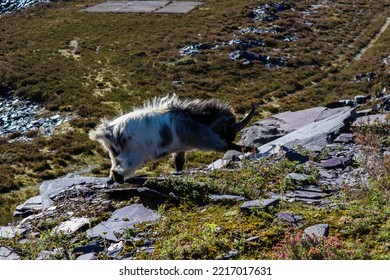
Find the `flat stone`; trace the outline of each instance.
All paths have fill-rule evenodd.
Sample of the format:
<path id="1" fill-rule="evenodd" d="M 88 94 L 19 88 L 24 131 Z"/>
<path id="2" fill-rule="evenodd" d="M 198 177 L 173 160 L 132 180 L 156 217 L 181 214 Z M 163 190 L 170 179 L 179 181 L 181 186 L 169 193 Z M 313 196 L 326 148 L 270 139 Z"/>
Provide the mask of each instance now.
<path id="1" fill-rule="evenodd" d="M 211 201 L 217 202 L 222 201 L 244 201 L 245 199 L 245 198 L 241 196 L 233 195 L 224 194 L 222 195 L 213 194 L 208 196 Z"/>
<path id="2" fill-rule="evenodd" d="M 292 199 L 288 201 L 295 202 L 300 202 L 312 205 L 320 205 L 325 204 L 328 202 L 322 199 L 316 198 L 310 198 L 294 197 L 295 198 L 290 198 Z"/>
<path id="3" fill-rule="evenodd" d="M 339 135 L 334 141 L 336 143 L 352 143 L 354 138 L 354 135 L 351 133 L 343 133 Z"/>
<path id="4" fill-rule="evenodd" d="M 230 160 L 219 159 L 214 162 L 208 165 L 207 168 L 209 170 L 217 170 L 225 167 L 232 161 Z"/>
<path id="5" fill-rule="evenodd" d="M 129 5 L 129 1 L 106 1 L 108 2 L 104 2 L 85 9 L 82 11 L 93 12 L 118 12 L 123 8 L 124 8 Z"/>
<path id="6" fill-rule="evenodd" d="M 148 209 L 141 204 L 133 204 L 117 210 L 113 214 L 111 218 L 97 225 L 93 228 L 87 231 L 87 236 L 90 238 L 101 237 L 115 242 L 119 242 L 119 240 L 116 236 L 116 234 L 122 234 L 126 229 L 131 228 L 136 224 L 149 221 L 156 221 L 160 216 L 152 210 Z"/>
<path id="7" fill-rule="evenodd" d="M 194 9 L 196 7 L 204 3 L 200 2 L 181 2 L 173 1 L 173 2 L 169 4 L 166 6 L 154 11 L 154 12 L 159 13 L 187 13 Z"/>
<path id="8" fill-rule="evenodd" d="M 344 168 L 352 163 L 352 161 L 350 158 L 340 157 L 333 157 L 331 158 L 320 162 L 320 164 L 323 168 L 330 169 Z"/>
<path id="9" fill-rule="evenodd" d="M 89 219 L 85 217 L 74 217 L 69 220 L 62 223 L 52 230 L 56 234 L 64 233 L 63 234 L 69 235 L 74 233 L 89 225 Z"/>
<path id="10" fill-rule="evenodd" d="M 272 199 L 267 199 L 255 200 L 247 201 L 242 204 L 240 208 L 244 211 L 251 212 L 254 210 L 258 209 L 262 209 L 267 210 L 272 206 L 276 206 L 279 203 L 280 199 L 276 198 L 270 198 Z"/>
<path id="11" fill-rule="evenodd" d="M 304 191 L 298 190 L 294 190 L 296 191 L 288 192 L 287 191 L 286 196 L 289 197 L 299 198 L 312 199 L 320 199 L 328 196 L 330 195 L 325 193 L 319 192 Z"/>
<path id="12" fill-rule="evenodd" d="M 0 246 L 0 260 L 19 260 L 21 259 L 20 256 L 11 249 L 8 247 L 4 246 Z"/>
<path id="13" fill-rule="evenodd" d="M 112 243 L 108 249 L 107 248 L 108 256 L 111 258 L 116 258 L 122 251 L 124 247 L 124 243 L 125 242 L 121 241 L 117 243 Z"/>
<path id="14" fill-rule="evenodd" d="M 283 213 L 278 213 L 277 216 L 279 218 L 290 223 L 294 226 L 299 226 L 301 221 L 303 220 L 302 216 L 298 215 L 295 215 L 291 213 L 285 212 Z"/>
<path id="15" fill-rule="evenodd" d="M 92 252 L 90 253 L 84 254 L 79 256 L 78 258 L 77 256 L 77 260 L 95 260 L 96 258 L 96 254 Z"/>
<path id="16" fill-rule="evenodd" d="M 57 254 L 63 254 L 63 249 L 54 249 L 53 251 L 43 250 L 39 253 L 36 259 L 37 260 L 49 260 L 53 259 L 53 256 Z"/>
<path id="17" fill-rule="evenodd" d="M 297 191 L 306 191 L 311 192 L 324 193 L 325 191 L 319 187 L 314 185 L 305 185 L 297 187 L 294 189 Z"/>
<path id="18" fill-rule="evenodd" d="M 290 173 L 286 175 L 286 178 L 296 182 L 303 182 L 307 181 L 308 177 L 309 176 L 299 173 Z"/>
<path id="19" fill-rule="evenodd" d="M 325 237 L 327 237 L 329 234 L 329 225 L 327 224 L 316 224 L 305 229 L 304 232 L 307 236 L 320 238 Z"/>
<path id="20" fill-rule="evenodd" d="M 15 237 L 16 235 L 20 235 L 27 231 L 25 230 L 27 229 L 16 228 L 18 227 L 6 226 L 0 226 L 0 239 L 11 239 Z"/>
<path id="21" fill-rule="evenodd" d="M 121 9 L 120 12 L 138 12 L 142 13 L 153 12 L 166 6 L 169 2 L 167 1 L 130 1 L 128 5 Z"/>
<path id="22" fill-rule="evenodd" d="M 246 128 L 241 131 L 241 139 L 238 143 L 242 145 L 251 146 L 259 146 L 274 140 L 316 121 L 316 120 L 326 108 L 324 107 L 316 107 L 312 108 L 298 111 L 294 112 L 289 111 L 277 114 L 265 119 L 261 120 Z"/>
<path id="23" fill-rule="evenodd" d="M 359 117 L 352 123 L 352 126 L 371 125 L 375 124 L 376 123 L 388 123 L 389 121 L 386 114 L 372 114 L 374 115 L 370 115 Z"/>
<path id="24" fill-rule="evenodd" d="M 320 176 L 324 179 L 331 179 L 335 178 L 335 175 L 328 172 L 329 171 L 324 170 L 320 170 L 319 173 Z"/>
<path id="25" fill-rule="evenodd" d="M 203 4 L 202 2 L 188 1 L 107 1 L 82 10 L 86 12 L 102 12 L 125 13 L 149 13 L 153 12 L 158 13 L 187 13 L 189 12 L 199 5 Z"/>
<path id="26" fill-rule="evenodd" d="M 67 189 L 75 185 L 84 184 L 103 184 L 107 183 L 109 179 L 108 178 L 88 177 L 80 176 L 76 176 L 74 177 L 66 177 L 43 181 L 40 186 L 40 194 L 41 196 L 50 197 L 54 196 Z"/>
<path id="27" fill-rule="evenodd" d="M 343 108 L 328 109 L 320 114 L 315 121 L 288 134 L 275 140 L 263 145 L 258 148 L 258 157 L 271 155 L 279 152 L 281 145 L 289 148 L 293 148 L 299 145 L 304 147 L 309 146 L 324 146 L 328 143 L 329 135 L 338 134 L 345 125 L 353 116 L 354 109 L 347 107 L 341 107 Z"/>

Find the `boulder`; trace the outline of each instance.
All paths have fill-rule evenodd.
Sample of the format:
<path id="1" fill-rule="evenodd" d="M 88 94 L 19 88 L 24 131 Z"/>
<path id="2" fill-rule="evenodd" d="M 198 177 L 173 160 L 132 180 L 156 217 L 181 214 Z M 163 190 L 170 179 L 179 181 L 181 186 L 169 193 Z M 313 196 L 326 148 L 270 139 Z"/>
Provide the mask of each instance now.
<path id="1" fill-rule="evenodd" d="M 316 224 L 305 229 L 304 232 L 304 236 L 314 237 L 318 238 L 327 237 L 329 234 L 329 225 L 327 224 Z"/>

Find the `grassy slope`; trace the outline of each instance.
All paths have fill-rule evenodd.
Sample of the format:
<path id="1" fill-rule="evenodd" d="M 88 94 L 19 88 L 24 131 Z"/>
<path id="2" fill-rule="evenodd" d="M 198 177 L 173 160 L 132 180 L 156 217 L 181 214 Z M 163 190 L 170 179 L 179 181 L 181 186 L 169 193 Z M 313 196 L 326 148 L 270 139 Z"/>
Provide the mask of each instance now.
<path id="1" fill-rule="evenodd" d="M 9 222 L 13 207 L 27 196 L 37 191 L 26 186 L 37 186 L 41 180 L 53 178 L 89 164 L 102 163 L 102 173 L 106 174 L 108 161 L 106 155 L 99 147 L 87 140 L 86 132 L 97 123 L 100 117 L 116 115 L 119 111 L 125 111 L 153 96 L 175 93 L 185 97 L 218 97 L 231 101 L 238 113 L 244 113 L 251 102 L 256 102 L 260 108 L 257 118 L 277 111 L 305 108 L 318 105 L 359 94 L 375 93 L 388 85 L 388 71 L 380 61 L 387 56 L 386 47 L 390 34 L 390 30 L 386 31 L 369 51 L 359 61 L 353 61 L 353 57 L 374 37 L 389 15 L 389 1 L 356 1 L 336 2 L 306 18 L 314 23 L 314 28 L 309 29 L 298 12 L 284 12 L 276 23 L 284 31 L 282 35 L 265 34 L 255 38 L 265 40 L 267 47 L 252 50 L 273 56 L 290 57 L 288 68 L 266 69 L 259 62 L 246 66 L 228 59 L 227 54 L 235 48 L 231 47 L 206 51 L 196 57 L 182 58 L 177 54 L 180 47 L 196 43 L 209 43 L 226 41 L 233 39 L 239 28 L 252 26 L 267 27 L 268 23 L 253 22 L 249 15 L 252 8 L 269 1 L 207 1 L 197 10 L 185 15 L 129 14 L 96 14 L 80 12 L 80 8 L 100 1 L 93 0 L 60 2 L 46 6 L 38 6 L 14 15 L 6 15 L 0 18 L 0 84 L 3 90 L 13 87 L 20 96 L 42 102 L 49 110 L 70 111 L 80 116 L 70 124 L 74 129 L 65 134 L 60 133 L 51 139 L 40 138 L 32 143 L 4 144 L 0 146 L 1 153 L 0 168 L 3 177 L 0 184 L 0 196 L 2 224 Z M 356 73 L 375 72 L 379 78 L 369 83 L 350 83 Z M 306 10 L 310 5 L 318 2 L 314 1 L 291 1 L 298 11 Z M 206 162 L 219 155 L 213 154 L 203 159 L 204 154 L 194 153 L 192 163 Z M 74 39 L 79 44 L 74 56 L 65 56 L 71 49 L 69 45 Z M 293 34 L 300 39 L 294 42 L 283 42 L 279 37 Z M 159 164 L 149 164 L 145 171 L 153 171 Z M 162 248 L 160 257 L 170 257 Z M 275 236 L 278 241 L 280 232 L 276 231 Z M 181 81 L 185 83 L 177 84 L 172 81 Z"/>

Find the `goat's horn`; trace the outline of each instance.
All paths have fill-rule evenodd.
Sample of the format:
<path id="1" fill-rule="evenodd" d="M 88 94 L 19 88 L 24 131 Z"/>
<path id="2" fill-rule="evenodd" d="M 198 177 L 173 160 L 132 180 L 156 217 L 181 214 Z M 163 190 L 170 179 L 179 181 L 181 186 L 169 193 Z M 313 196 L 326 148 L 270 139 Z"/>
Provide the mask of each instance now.
<path id="1" fill-rule="evenodd" d="M 236 123 L 232 126 L 234 131 L 237 133 L 243 129 L 249 122 L 253 116 L 255 112 L 255 105 L 252 103 L 251 111 L 248 114 L 244 119 L 239 122 Z"/>

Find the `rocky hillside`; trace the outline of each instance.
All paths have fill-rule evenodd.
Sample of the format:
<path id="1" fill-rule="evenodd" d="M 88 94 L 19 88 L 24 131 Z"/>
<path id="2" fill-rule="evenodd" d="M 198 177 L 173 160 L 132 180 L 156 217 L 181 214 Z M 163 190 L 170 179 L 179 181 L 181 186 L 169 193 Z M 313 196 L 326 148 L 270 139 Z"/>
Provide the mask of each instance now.
<path id="1" fill-rule="evenodd" d="M 7 1 L 2 1 L 0 4 L 0 15 L 3 13 L 9 13 L 16 10 L 21 9 L 27 8 L 32 5 L 39 3 L 47 3 L 51 1 L 49 0 L 5 0 Z"/>
<path id="2" fill-rule="evenodd" d="M 389 1 L 269 0 L 206 0 L 188 13 L 179 14 L 149 13 L 94 13 L 84 11 L 102 0 L 68 0 L 39 4 L 46 1 L 1 1 L 0 30 L 0 259 L 390 259 L 389 150 L 389 106 L 390 56 Z M 121 185 L 107 183 L 110 160 L 101 147 L 88 139 L 88 131 L 99 123 L 101 117 L 111 117 L 130 110 L 151 98 L 174 93 L 183 98 L 218 98 L 231 102 L 239 118 L 254 103 L 258 107 L 252 123 L 236 141 L 258 147 L 251 153 L 187 153 L 186 172 L 176 174 L 169 158 L 148 164 L 138 171 L 138 176 Z"/>
<path id="3" fill-rule="evenodd" d="M 362 187 L 366 193 L 374 187 L 370 181 L 374 178 L 367 166 L 390 160 L 390 147 L 385 145 L 374 155 L 368 154 L 358 137 L 361 129 L 374 126 L 382 127 L 383 133 L 388 134 L 390 125 L 387 115 L 390 111 L 390 96 L 370 97 L 375 99 L 376 107 L 362 110 L 361 106 L 368 101 L 369 97 L 356 96 L 354 100 L 342 100 L 325 107 L 318 107 L 292 112 L 284 112 L 259 121 L 244 130 L 240 143 L 258 146 L 257 150 L 247 154 L 229 152 L 221 159 L 201 169 L 158 177 L 136 177 L 129 180 L 123 185 L 109 184 L 107 178 L 88 177 L 80 173 L 42 182 L 38 196 L 32 197 L 16 208 L 13 215 L 25 218 L 9 226 L 0 227 L 0 234 L 3 244 L 0 248 L 0 258 L 5 259 L 104 259 L 175 258 L 229 259 L 258 257 L 279 258 L 283 255 L 288 258 L 385 258 L 390 253 L 388 240 L 383 239 L 389 229 L 389 218 L 388 185 L 386 193 L 376 211 L 384 221 L 373 222 L 364 229 L 359 229 L 358 220 L 368 218 L 364 215 L 358 219 L 350 208 L 354 200 L 345 196 L 361 195 Z M 212 214 L 218 206 L 222 208 L 224 219 L 238 220 L 244 224 L 254 224 L 238 234 L 235 229 L 229 229 L 219 217 L 209 217 L 201 226 L 187 241 L 189 248 L 166 253 L 166 238 L 177 238 L 160 231 L 167 220 L 176 218 L 169 217 L 169 210 L 185 208 L 188 203 L 204 213 Z M 374 231 L 379 236 L 375 238 L 375 251 L 348 256 L 341 247 L 342 243 L 358 234 L 364 239 L 373 237 Z M 283 243 L 283 235 L 293 231 L 302 232 L 300 255 Z M 264 166 L 268 166 L 268 172 L 263 179 L 275 180 L 272 168 L 285 166 L 272 186 L 257 181 Z M 235 190 L 238 186 L 227 178 L 221 182 L 219 177 L 225 173 L 236 174 L 247 189 Z M 226 233 L 231 235 L 226 244 L 220 244 L 214 239 Z M 327 245 L 322 248 L 318 248 L 306 240 L 310 237 Z M 201 249 L 196 247 L 197 238 L 205 238 Z M 256 170 L 246 179 L 244 173 L 250 169 Z M 304 249 L 319 250 L 311 256 Z M 188 224 L 186 230 L 192 231 L 193 225 Z M 184 246 L 182 239 L 176 246 Z"/>

